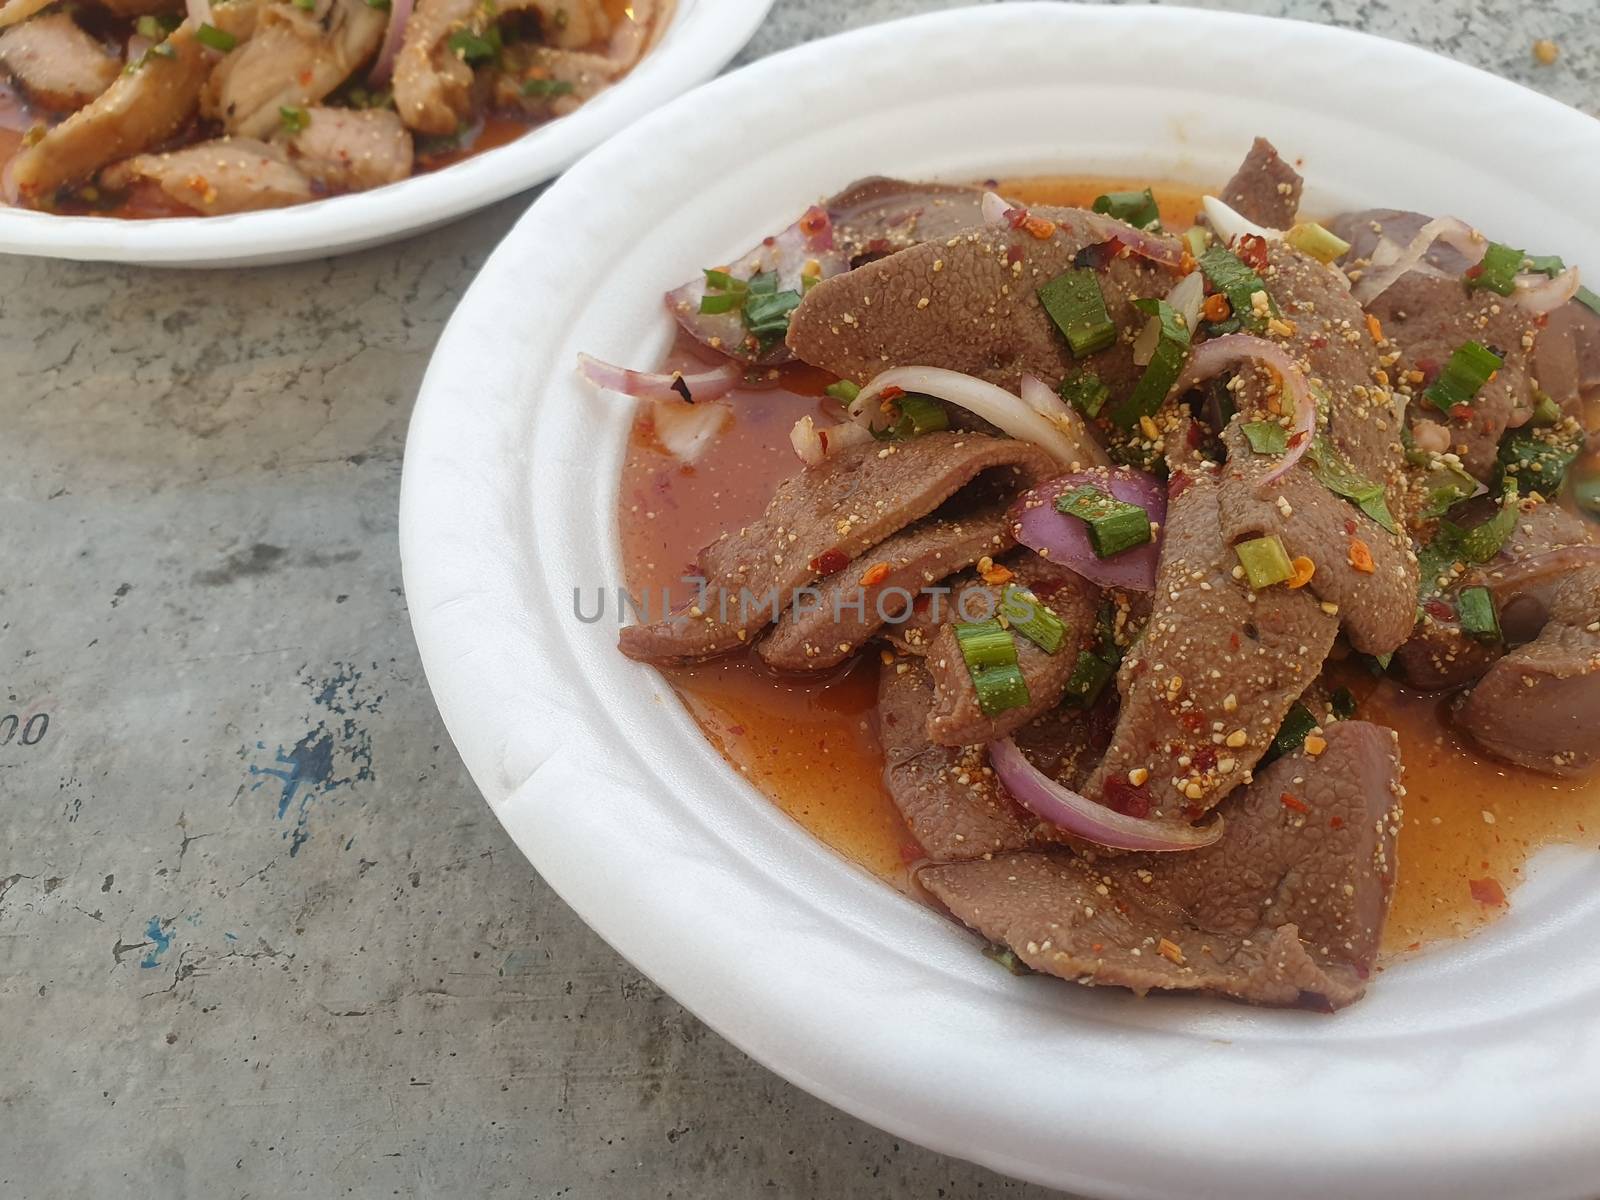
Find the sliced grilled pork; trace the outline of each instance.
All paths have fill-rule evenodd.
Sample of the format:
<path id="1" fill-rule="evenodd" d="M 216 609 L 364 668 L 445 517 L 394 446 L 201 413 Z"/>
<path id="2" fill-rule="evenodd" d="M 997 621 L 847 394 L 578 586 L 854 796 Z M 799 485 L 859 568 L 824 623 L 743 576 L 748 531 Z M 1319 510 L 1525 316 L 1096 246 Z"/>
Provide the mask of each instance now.
<path id="1" fill-rule="evenodd" d="M 38 142 L 18 153 L 5 172 L 6 198 L 31 208 L 50 203 L 63 186 L 85 182 L 105 165 L 146 151 L 175 134 L 193 115 L 200 90 L 211 67 L 210 53 L 195 40 L 193 26 L 186 22 L 163 43 L 171 49 L 171 56 L 148 54 L 134 71 L 118 76 L 101 95 L 60 124 L 48 130 Z"/>
<path id="2" fill-rule="evenodd" d="M 838 572 L 821 583 L 815 600 L 786 611 L 757 649 L 766 664 L 782 670 L 819 670 L 836 666 L 872 638 L 887 623 L 900 621 L 925 588 L 986 557 L 1001 554 L 1013 544 L 1004 524 L 1004 507 L 993 506 L 968 514 L 925 518 L 883 541 L 846 570 Z"/>
<path id="3" fill-rule="evenodd" d="M 223 138 L 157 154 L 144 154 L 106 168 L 100 175 L 104 187 L 120 191 L 139 178 L 155 182 L 167 196 L 199 213 L 209 215 L 269 209 L 299 203 L 314 198 L 309 180 L 291 165 L 283 149 L 250 138 Z"/>
<path id="4" fill-rule="evenodd" d="M 409 178 L 413 164 L 413 138 L 394 112 L 386 109 L 356 110 L 341 108 L 317 107 L 308 110 L 306 125 L 287 141 L 294 166 L 325 191 L 361 191 Z"/>
<path id="5" fill-rule="evenodd" d="M 1221 533 L 1218 479 L 1202 469 L 1174 468 L 1153 611 L 1140 639 L 1125 656 L 1116 681 L 1123 701 L 1116 729 L 1102 764 L 1085 786 L 1084 794 L 1127 813 L 1188 820 L 1203 814 L 1241 783 L 1268 748 L 1289 708 L 1318 674 L 1338 632 L 1338 622 L 1308 590 L 1274 586 L 1257 593 L 1234 574 L 1239 559 Z"/>
<path id="6" fill-rule="evenodd" d="M 251 38 L 216 64 L 201 99 L 204 115 L 220 121 L 228 134 L 265 139 L 280 127 L 283 107 L 303 107 L 319 103 L 377 53 L 387 27 L 388 13 L 361 0 L 318 0 L 310 12 L 287 0 L 261 4 Z"/>
<path id="7" fill-rule="evenodd" d="M 626 627 L 619 644 L 628 657 L 659 664 L 696 661 L 745 645 L 789 606 L 795 589 L 852 567 L 866 552 L 978 481 L 972 501 L 1008 496 L 1047 477 L 1056 469 L 1048 455 L 1030 444 L 969 433 L 940 432 L 882 446 L 872 443 L 840 454 L 781 483 L 763 515 L 746 527 L 722 536 L 701 553 L 699 565 L 707 583 L 707 605 L 649 625 Z M 741 613 L 741 591 L 753 597 Z"/>
<path id="8" fill-rule="evenodd" d="M 1400 766 L 1393 733 L 1370 723 L 1346 722 L 1330 725 L 1320 757 L 1298 751 L 1272 764 L 1226 808 L 1227 831 L 1217 844 L 1191 853 L 1127 855 L 1096 863 L 1064 853 L 997 853 L 988 858 L 923 868 L 918 877 L 962 922 L 1010 948 L 1030 967 L 1082 983 L 1127 987 L 1141 994 L 1155 989 L 1208 991 L 1259 1004 L 1340 1008 L 1360 998 L 1374 964 L 1395 878 L 1395 840 L 1400 818 Z"/>
<path id="9" fill-rule="evenodd" d="M 1555 592 L 1549 620 L 1537 639 L 1500 659 L 1455 710 L 1455 721 L 1488 751 L 1507 760 L 1553 776 L 1586 775 L 1600 760 L 1600 633 L 1600 565 L 1565 574 Z"/>
<path id="10" fill-rule="evenodd" d="M 1033 215 L 1055 224 L 1046 239 L 1008 227 L 984 226 L 940 241 L 924 242 L 816 285 L 792 314 L 787 342 L 800 359 L 861 383 L 891 366 L 914 365 L 954 369 L 1015 390 L 1025 371 L 1056 382 L 1075 364 L 1069 348 L 1040 303 L 1036 290 L 1070 268 L 1081 249 L 1106 241 L 1106 218 L 1071 208 L 1036 208 Z M 1131 307 L 1133 299 L 1167 294 L 1177 277 L 1144 259 L 1125 255 L 1111 259 L 1098 275 L 1109 315 L 1123 331 L 1139 328 L 1146 319 Z M 1087 360 L 1116 396 L 1135 386 L 1143 370 L 1133 363 L 1131 342 L 1121 340 Z"/>
<path id="11" fill-rule="evenodd" d="M 606 55 L 515 43 L 502 51 L 500 70 L 494 79 L 493 100 L 495 107 L 542 119 L 567 115 L 608 87 L 625 68 Z"/>
<path id="12" fill-rule="evenodd" d="M 1248 220 L 1271 229 L 1288 229 L 1293 223 L 1298 210 L 1303 187 L 1303 179 L 1279 154 L 1275 147 L 1265 139 L 1256 137 L 1242 165 L 1224 187 L 1220 196 L 1226 204 Z"/>
<path id="13" fill-rule="evenodd" d="M 0 70 L 11 77 L 33 105 L 58 112 L 76 111 L 106 90 L 121 70 L 121 63 L 63 12 L 44 14 L 0 33 Z"/>

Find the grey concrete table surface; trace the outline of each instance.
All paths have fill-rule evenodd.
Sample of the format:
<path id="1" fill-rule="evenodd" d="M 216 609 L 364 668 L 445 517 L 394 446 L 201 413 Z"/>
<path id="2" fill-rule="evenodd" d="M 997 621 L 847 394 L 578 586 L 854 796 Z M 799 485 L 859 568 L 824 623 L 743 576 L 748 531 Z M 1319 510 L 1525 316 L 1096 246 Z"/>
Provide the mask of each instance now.
<path id="1" fill-rule="evenodd" d="M 0 883 L 0 1192 L 22 1200 L 367 1196 L 953 1197 L 1048 1194 L 912 1146 L 828 1108 L 751 1063 L 623 963 L 542 884 L 480 801 L 438 721 L 411 640 L 395 545 L 397 489 L 408 413 L 434 341 L 474 272 L 529 201 L 524 195 L 424 238 L 336 260 L 245 272 L 182 273 L 11 259 L 0 261 Z M 1335 22 L 1433 47 L 1595 111 L 1600 44 L 1588 0 L 1525 5 L 1502 0 L 1287 0 L 1221 6 Z M 919 0 L 781 0 L 741 62 L 846 27 L 948 5 Z M 1562 47 L 1555 66 L 1536 66 L 1530 46 L 1546 36 Z"/>

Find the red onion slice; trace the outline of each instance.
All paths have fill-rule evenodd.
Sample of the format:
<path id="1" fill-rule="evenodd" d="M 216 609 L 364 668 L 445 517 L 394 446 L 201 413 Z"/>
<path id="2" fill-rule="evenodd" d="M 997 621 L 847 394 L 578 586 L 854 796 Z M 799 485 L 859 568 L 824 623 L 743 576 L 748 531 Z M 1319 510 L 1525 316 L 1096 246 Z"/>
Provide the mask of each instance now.
<path id="1" fill-rule="evenodd" d="M 1070 570 L 1098 587 L 1147 592 L 1154 591 L 1166 517 L 1167 493 L 1162 484 L 1152 476 L 1128 467 L 1115 467 L 1070 473 L 1039 485 L 1020 496 L 1007 512 L 1007 521 L 1017 541 L 1050 561 Z M 1055 503 L 1059 496 L 1086 484 L 1145 510 L 1155 528 L 1152 542 L 1103 559 L 1095 554 L 1084 521 L 1056 510 Z"/>
<path id="2" fill-rule="evenodd" d="M 414 0 L 391 0 L 389 19 L 384 39 L 377 58 L 368 76 L 368 83 L 374 86 L 380 86 L 387 82 L 392 74 L 395 61 L 403 43 L 406 25 L 413 10 Z"/>
<path id="3" fill-rule="evenodd" d="M 644 400 L 675 402 L 700 402 L 721 399 L 737 385 L 742 375 L 740 368 L 731 362 L 693 375 L 680 372 L 645 373 L 605 363 L 581 352 L 578 357 L 578 374 L 594 386 Z M 688 388 L 689 394 L 686 398 L 676 384 Z"/>
<path id="4" fill-rule="evenodd" d="M 1258 236 L 1270 241 L 1283 239 L 1285 231 L 1268 228 L 1251 221 L 1216 197 L 1207 195 L 1202 197 L 1202 207 L 1208 223 L 1224 244 L 1230 244 L 1237 238 L 1248 234 Z"/>
<path id="5" fill-rule="evenodd" d="M 1024 403 L 1059 428 L 1073 445 L 1076 460 L 1084 465 L 1109 466 L 1111 459 L 1089 429 L 1081 414 L 1038 377 L 1031 374 L 1023 374 L 1020 386 L 1020 397 Z"/>
<path id="6" fill-rule="evenodd" d="M 1216 843 L 1224 832 L 1224 822 L 1220 816 L 1209 825 L 1198 827 L 1176 822 L 1162 822 L 1125 815 L 1097 803 L 1061 785 L 1032 766 L 1010 737 L 989 744 L 987 748 L 992 769 L 1013 799 L 1039 817 L 1079 837 L 1110 848 L 1137 851 L 1171 852 L 1196 850 Z"/>
<path id="7" fill-rule="evenodd" d="M 1162 266 L 1178 272 L 1183 267 L 1186 250 L 1182 241 L 1173 237 L 1151 233 L 1104 214 L 1085 212 L 1078 215 L 1084 220 L 1091 232 L 1107 240 L 1116 239 L 1133 253 Z"/>
<path id="8" fill-rule="evenodd" d="M 1295 419 L 1288 437 L 1288 449 L 1273 469 L 1260 478 L 1257 488 L 1266 488 L 1283 476 L 1305 454 L 1316 432 L 1317 406 L 1309 385 L 1298 364 L 1283 347 L 1266 339 L 1251 334 L 1230 334 L 1203 342 L 1194 349 L 1174 389 L 1174 394 L 1180 394 L 1228 369 L 1253 361 L 1272 367 L 1279 376 L 1283 395 L 1293 400 Z"/>
<path id="9" fill-rule="evenodd" d="M 1466 258 L 1465 269 L 1475 265 L 1484 258 L 1489 241 L 1460 218 L 1440 217 L 1426 223 L 1394 261 L 1379 268 L 1369 266 L 1352 288 L 1352 295 L 1365 308 L 1399 279 L 1421 263 L 1434 243 L 1443 240 Z"/>
<path id="10" fill-rule="evenodd" d="M 1052 455 L 1063 468 L 1083 467 L 1087 452 L 1055 423 L 1017 396 L 989 382 L 956 371 L 927 367 L 898 367 L 880 373 L 862 389 L 849 408 L 852 419 L 870 428 L 881 407 L 878 401 L 887 389 L 924 394 L 963 407 L 1015 438 L 1038 445 Z"/>
<path id="11" fill-rule="evenodd" d="M 775 271 L 778 276 L 777 290 L 804 292 L 803 276 L 810 273 L 822 279 L 847 272 L 850 264 L 843 251 L 836 247 L 831 219 L 825 209 L 813 205 L 793 225 L 739 257 L 726 269 L 734 278 L 745 279 L 762 272 Z M 665 294 L 667 307 L 680 326 L 700 343 L 729 357 L 765 365 L 773 365 L 792 360 L 793 354 L 781 340 L 763 352 L 748 344 L 740 311 L 712 314 L 700 313 L 700 302 L 708 293 L 703 275 Z"/>
<path id="12" fill-rule="evenodd" d="M 1552 312 L 1573 298 L 1578 291 L 1581 281 L 1579 268 L 1569 267 L 1553 277 L 1547 277 L 1541 274 L 1522 274 L 1517 276 L 1514 299 L 1524 309 L 1535 315 L 1542 315 Z"/>

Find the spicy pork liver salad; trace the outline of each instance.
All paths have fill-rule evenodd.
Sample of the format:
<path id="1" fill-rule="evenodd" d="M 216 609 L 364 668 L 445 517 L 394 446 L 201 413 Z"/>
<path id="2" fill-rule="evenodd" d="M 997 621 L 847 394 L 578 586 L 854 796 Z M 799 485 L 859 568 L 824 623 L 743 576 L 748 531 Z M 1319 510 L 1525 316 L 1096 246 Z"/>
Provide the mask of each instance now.
<path id="1" fill-rule="evenodd" d="M 1300 176 L 1260 140 L 1193 229 L 1171 233 L 1150 190 L 1105 193 L 1088 208 L 1029 206 L 986 189 L 864 179 L 739 259 L 667 294 L 667 307 L 709 360 L 648 374 L 581 360 L 591 383 L 646 400 L 650 430 L 684 475 L 716 469 L 734 389 L 810 371 L 826 394 L 789 432 L 795 462 L 756 518 L 719 528 L 694 565 L 703 582 L 692 601 L 621 631 L 622 652 L 663 669 L 742 656 L 741 670 L 798 679 L 876 672 L 871 718 L 886 789 L 906 828 L 915 883 L 1012 965 L 1087 984 L 1215 993 L 1254 1003 L 1338 1008 L 1360 998 L 1372 974 L 1397 877 L 1405 786 L 1395 732 L 1367 718 L 1344 681 L 1354 672 L 1437 694 L 1454 728 L 1486 757 L 1554 778 L 1583 777 L 1594 767 L 1600 695 L 1600 549 L 1585 513 L 1600 506 L 1600 482 L 1581 467 L 1590 392 L 1600 384 L 1600 302 L 1560 258 L 1499 243 L 1458 218 L 1382 210 L 1316 223 L 1299 218 Z"/>
<path id="2" fill-rule="evenodd" d="M 5 0 L 0 10 L 0 121 L 4 199 L 22 207 L 127 216 L 206 215 L 281 207 L 332 194 L 377 188 L 506 140 L 538 123 L 569 113 L 627 72 L 665 21 L 671 0 L 187 0 L 91 0 L 90 4 L 56 5 L 49 0 Z"/>

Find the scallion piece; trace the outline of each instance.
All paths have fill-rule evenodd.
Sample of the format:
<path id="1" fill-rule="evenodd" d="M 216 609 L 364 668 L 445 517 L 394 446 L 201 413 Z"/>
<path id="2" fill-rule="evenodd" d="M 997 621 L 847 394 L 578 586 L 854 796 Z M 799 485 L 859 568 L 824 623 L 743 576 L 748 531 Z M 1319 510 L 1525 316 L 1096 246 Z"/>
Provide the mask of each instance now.
<path id="1" fill-rule="evenodd" d="M 1091 419 L 1098 416 L 1110 394 L 1110 390 L 1094 371 L 1085 368 L 1079 368 L 1068 373 L 1059 386 L 1058 391 L 1063 400 Z"/>
<path id="2" fill-rule="evenodd" d="M 1575 301 L 1581 304 L 1595 314 L 1600 316 L 1600 295 L 1585 286 L 1580 286 L 1574 296 Z"/>
<path id="3" fill-rule="evenodd" d="M 1013 630 L 1049 654 L 1054 655 L 1059 651 L 1066 637 L 1066 628 L 1062 621 L 1035 596 L 1023 589 L 1013 586 L 1006 586 L 1000 611 Z"/>
<path id="4" fill-rule="evenodd" d="M 1503 640 L 1502 632 L 1493 598 L 1487 588 L 1480 586 L 1463 588 L 1458 597 L 1458 617 L 1463 631 L 1480 640 L 1497 642 Z"/>
<path id="5" fill-rule="evenodd" d="M 549 99 L 569 94 L 574 91 L 574 85 L 568 80 L 541 78 L 530 78 L 521 85 L 521 94 L 526 97 Z"/>
<path id="6" fill-rule="evenodd" d="M 1000 626 L 998 620 L 992 618 L 981 622 L 959 622 L 954 625 L 954 632 L 976 691 L 980 710 L 988 717 L 1029 703 L 1030 697 L 1018 663 L 1015 640 L 1011 632 Z"/>
<path id="7" fill-rule="evenodd" d="M 1184 233 L 1183 239 L 1190 254 L 1198 261 L 1205 253 L 1212 243 L 1212 235 L 1209 229 L 1198 226 L 1194 226 Z"/>
<path id="8" fill-rule="evenodd" d="M 1548 277 L 1553 278 L 1567 268 L 1561 256 L 1553 255 L 1536 256 L 1530 255 L 1525 257 L 1525 267 L 1530 272 L 1544 274 Z"/>
<path id="9" fill-rule="evenodd" d="M 144 15 L 139 17 L 135 23 L 135 32 L 153 42 L 163 41 L 169 31 L 155 15 Z"/>
<path id="10" fill-rule="evenodd" d="M 1584 445 L 1584 437 L 1581 431 L 1568 431 L 1561 428 L 1540 428 L 1527 425 L 1509 433 L 1501 442 L 1498 457 L 1499 479 L 1502 484 L 1513 483 L 1523 491 L 1538 491 L 1544 496 L 1553 498 L 1561 488 L 1568 467 L 1576 460 Z"/>
<path id="11" fill-rule="evenodd" d="M 1460 532 L 1460 549 L 1462 556 L 1472 562 L 1481 564 L 1487 562 L 1501 551 L 1515 529 L 1519 512 L 1518 503 L 1518 490 L 1514 484 L 1508 484 L 1500 510 L 1495 516 L 1470 529 Z"/>
<path id="12" fill-rule="evenodd" d="M 1038 289 L 1038 296 L 1049 317 L 1066 338 L 1075 358 L 1082 358 L 1106 348 L 1116 340 L 1116 327 L 1107 310 L 1097 273 L 1089 268 L 1073 268 L 1051 280 Z"/>
<path id="13" fill-rule="evenodd" d="M 175 59 L 177 55 L 176 47 L 172 45 L 170 41 L 163 41 L 150 47 L 141 59 L 141 63 L 150 56 L 154 56 L 167 59 Z"/>
<path id="14" fill-rule="evenodd" d="M 1295 572 L 1279 536 L 1269 535 L 1240 542 L 1234 548 L 1251 588 L 1258 591 L 1288 580 Z"/>
<path id="15" fill-rule="evenodd" d="M 1265 455 L 1281 455 L 1287 452 L 1287 432 L 1282 425 L 1275 421 L 1263 421 L 1242 422 L 1240 429 L 1254 453 Z"/>
<path id="16" fill-rule="evenodd" d="M 747 291 L 749 286 L 747 281 L 731 276 L 726 270 L 707 268 L 704 272 L 707 288 L 712 290 L 743 292 Z"/>
<path id="17" fill-rule="evenodd" d="M 778 276 L 776 271 L 763 271 L 751 276 L 746 282 L 748 290 L 755 294 L 773 294 L 777 293 Z"/>
<path id="18" fill-rule="evenodd" d="M 824 392 L 829 396 L 847 405 L 855 401 L 859 394 L 860 386 L 851 381 L 842 379 L 826 387 Z"/>
<path id="19" fill-rule="evenodd" d="M 1440 411 L 1449 415 L 1457 405 L 1470 405 L 1481 389 L 1504 363 L 1502 358 L 1476 341 L 1467 341 L 1454 351 L 1437 379 L 1423 393 L 1423 399 Z"/>
<path id="20" fill-rule="evenodd" d="M 1093 705 L 1115 673 L 1115 665 L 1101 657 L 1086 650 L 1080 652 L 1064 692 L 1064 701 L 1088 708 Z"/>
<path id="21" fill-rule="evenodd" d="M 316 0 L 292 0 L 295 7 L 304 11 L 309 12 L 314 11 L 316 4 Z"/>
<path id="22" fill-rule="evenodd" d="M 1303 703 L 1297 701 L 1289 708 L 1269 749 L 1262 762 L 1268 762 L 1299 749 L 1318 724 L 1316 717 Z"/>
<path id="23" fill-rule="evenodd" d="M 232 34 L 214 27 L 208 24 L 203 23 L 198 26 L 194 36 L 196 40 L 208 48 L 225 53 L 234 49 L 237 44 L 237 38 Z"/>
<path id="24" fill-rule="evenodd" d="M 1290 245 L 1322 263 L 1329 264 L 1340 258 L 1350 250 L 1351 244 L 1335 235 L 1320 224 L 1313 222 L 1302 222 L 1291 228 L 1286 236 L 1286 240 Z"/>
<path id="25" fill-rule="evenodd" d="M 1330 708 L 1334 716 L 1341 720 L 1349 720 L 1355 715 L 1357 708 L 1355 698 L 1349 689 L 1341 686 L 1335 689 L 1330 696 Z"/>
<path id="26" fill-rule="evenodd" d="M 721 314 L 733 311 L 740 308 L 743 303 L 743 296 L 737 293 L 729 292 L 714 294 L 707 293 L 700 299 L 699 312 L 703 314 Z"/>
<path id="27" fill-rule="evenodd" d="M 1600 515 L 1600 472 L 1591 464 L 1574 473 L 1572 483 L 1572 496 L 1579 508 L 1591 515 Z"/>
<path id="28" fill-rule="evenodd" d="M 1325 433 L 1318 433 L 1305 453 L 1314 478 L 1331 492 L 1351 501 L 1389 533 L 1398 533 L 1398 527 L 1388 506 L 1384 486 L 1359 474 L 1348 460 Z"/>
<path id="29" fill-rule="evenodd" d="M 753 281 L 743 307 L 744 322 L 749 332 L 765 343 L 780 340 L 788 331 L 790 313 L 801 303 L 801 294 L 793 290 L 756 292 Z"/>
<path id="30" fill-rule="evenodd" d="M 498 29 L 492 25 L 485 34 L 479 34 L 470 29 L 460 29 L 450 35 L 446 41 L 447 49 L 463 62 L 473 65 L 490 61 L 497 58 L 501 47 Z"/>
<path id="31" fill-rule="evenodd" d="M 945 406 L 935 398 L 917 393 L 906 393 L 894 400 L 900 416 L 885 431 L 887 437 L 896 440 L 904 440 L 930 432 L 949 429 L 949 417 Z"/>
<path id="32" fill-rule="evenodd" d="M 1466 278 L 1468 289 L 1486 289 L 1502 296 L 1510 296 L 1515 290 L 1515 277 L 1521 270 L 1526 257 L 1524 250 L 1491 241 L 1481 262 L 1468 271 Z"/>
<path id="33" fill-rule="evenodd" d="M 296 134 L 304 130 L 309 123 L 309 115 L 305 108 L 293 106 L 279 106 L 280 122 L 285 131 L 291 134 Z"/>
<path id="34" fill-rule="evenodd" d="M 1558 423 L 1562 417 L 1561 409 L 1554 399 L 1541 390 L 1535 392 L 1537 402 L 1528 423 L 1537 426 L 1552 426 Z"/>
<path id="35" fill-rule="evenodd" d="M 1419 518 L 1428 519 L 1444 516 L 1454 505 L 1477 494 L 1479 489 L 1479 481 L 1458 467 L 1447 464 L 1441 464 L 1427 474 L 1423 482 L 1426 499 L 1418 513 Z"/>
<path id="36" fill-rule="evenodd" d="M 1189 353 L 1191 332 L 1170 304 L 1165 299 L 1140 299 L 1133 302 L 1135 309 L 1151 316 L 1151 325 L 1156 331 L 1156 339 L 1149 363 L 1132 393 L 1112 411 L 1111 419 L 1119 428 L 1130 429 L 1144 416 L 1150 416 L 1159 410 L 1182 371 Z"/>
<path id="37" fill-rule="evenodd" d="M 1101 195 L 1094 200 L 1092 207 L 1094 212 L 1111 216 L 1141 229 L 1148 229 L 1159 224 L 1160 216 L 1158 204 L 1149 187 L 1139 191 L 1116 192 Z"/>
<path id="38" fill-rule="evenodd" d="M 1259 275 L 1233 252 L 1221 246 L 1213 246 L 1200 257 L 1199 266 L 1205 278 L 1213 288 L 1226 296 L 1233 314 L 1245 327 L 1257 332 L 1265 327 L 1266 320 L 1256 311 L 1253 298 L 1258 293 L 1265 294 L 1268 314 L 1277 317 L 1278 310 Z"/>
<path id="39" fill-rule="evenodd" d="M 1058 496 L 1055 505 L 1058 511 L 1082 520 L 1087 526 L 1089 541 L 1097 557 L 1104 559 L 1152 541 L 1152 531 L 1148 513 L 1142 507 L 1119 500 L 1092 486 L 1085 485 Z"/>

